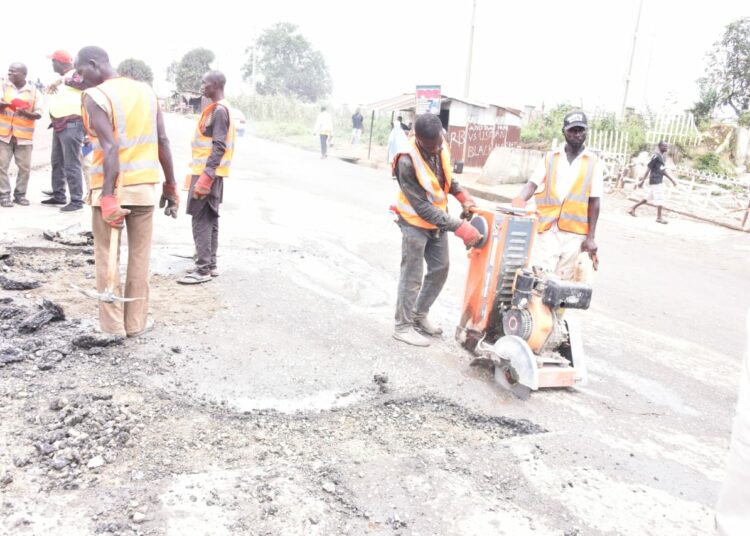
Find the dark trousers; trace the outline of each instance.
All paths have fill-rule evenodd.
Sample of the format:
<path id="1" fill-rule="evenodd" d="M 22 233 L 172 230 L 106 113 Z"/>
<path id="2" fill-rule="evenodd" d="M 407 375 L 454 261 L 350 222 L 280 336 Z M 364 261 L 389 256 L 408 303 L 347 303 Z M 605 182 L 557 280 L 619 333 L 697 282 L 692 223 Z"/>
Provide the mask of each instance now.
<path id="1" fill-rule="evenodd" d="M 217 259 L 219 224 L 219 209 L 223 196 L 223 177 L 216 177 L 212 185 L 211 191 L 206 198 L 198 200 L 192 198 L 193 191 L 199 176 L 194 174 L 191 179 L 191 183 L 188 194 L 187 213 L 192 216 L 192 229 L 196 254 L 196 271 L 203 275 L 209 274 L 211 269 L 217 267 Z"/>
<path id="2" fill-rule="evenodd" d="M 207 202 L 201 210 L 192 216 L 192 229 L 196 253 L 196 266 L 197 272 L 203 275 L 209 274 L 211 269 L 217 266 L 218 235 L 219 231 L 219 216 Z"/>
<path id="3" fill-rule="evenodd" d="M 67 122 L 65 129 L 60 132 L 53 132 L 53 137 L 51 159 L 52 172 L 51 179 L 53 194 L 53 198 L 62 201 L 66 200 L 66 185 L 69 192 L 71 204 L 83 205 L 83 186 L 81 156 L 81 150 L 83 138 L 83 126 L 81 120 Z"/>
<path id="4" fill-rule="evenodd" d="M 447 236 L 444 232 L 419 228 L 400 221 L 399 225 L 402 233 L 402 257 L 395 318 L 396 330 L 403 330 L 413 325 L 415 320 L 426 317 L 442 289 L 447 278 L 449 269 L 449 252 Z M 427 273 L 423 281 L 423 274 L 425 261 L 427 265 Z"/>
<path id="5" fill-rule="evenodd" d="M 320 138 L 320 143 L 321 155 L 326 158 L 327 154 L 328 144 L 328 140 L 329 136 L 321 133 Z"/>

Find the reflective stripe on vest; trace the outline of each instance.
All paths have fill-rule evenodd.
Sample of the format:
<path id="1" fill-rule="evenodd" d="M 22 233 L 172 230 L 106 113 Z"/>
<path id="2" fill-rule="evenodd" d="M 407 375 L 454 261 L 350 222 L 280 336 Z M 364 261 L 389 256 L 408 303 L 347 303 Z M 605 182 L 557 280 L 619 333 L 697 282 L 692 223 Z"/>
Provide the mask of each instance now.
<path id="1" fill-rule="evenodd" d="M 231 110 L 226 100 L 223 99 L 209 105 L 203 110 L 194 134 L 191 144 L 192 151 L 191 172 L 194 175 L 200 175 L 203 171 L 212 152 L 213 146 L 213 142 L 212 137 L 204 136 L 205 125 L 211 113 L 218 105 L 222 105 L 226 109 L 229 121 L 225 142 L 226 148 L 221 160 L 215 171 L 215 175 L 225 178 L 229 176 L 235 141 L 235 129 L 233 120 L 231 117 Z"/>
<path id="2" fill-rule="evenodd" d="M 148 85 L 125 78 L 114 78 L 84 92 L 89 95 L 97 91 L 102 93 L 108 100 L 111 109 L 114 134 L 119 156 L 119 173 L 117 181 L 122 181 L 123 186 L 158 183 L 160 163 L 158 157 L 157 104 L 155 93 Z M 82 110 L 84 125 L 92 139 L 92 157 L 90 175 L 92 189 L 102 188 L 104 180 L 104 152 L 95 133 L 91 130 L 90 120 L 84 106 Z"/>
<path id="3" fill-rule="evenodd" d="M 9 137 L 13 136 L 20 140 L 25 140 L 29 141 L 33 140 L 33 136 L 36 120 L 22 117 L 18 115 L 5 106 L 0 112 L 0 136 L 5 137 Z M 28 111 L 33 112 L 36 104 L 37 93 L 35 88 L 29 86 L 31 89 L 25 90 L 16 97 L 30 104 Z M 4 102 L 12 102 L 15 90 L 12 83 L 7 83 L 4 88 L 3 97 Z"/>
<path id="4" fill-rule="evenodd" d="M 395 169 L 401 156 L 408 155 L 412 160 L 416 176 L 420 185 L 424 190 L 428 201 L 441 210 L 447 213 L 448 207 L 448 201 L 447 194 L 450 190 L 452 179 L 452 170 L 450 164 L 450 153 L 444 143 L 441 149 L 440 155 L 443 172 L 445 176 L 445 187 L 441 188 L 438 178 L 423 158 L 416 144 L 416 137 L 408 141 L 410 147 L 408 152 L 400 153 L 395 156 L 392 164 Z M 421 218 L 416 212 L 403 192 L 399 191 L 396 207 L 401 217 L 408 223 L 414 226 L 426 229 L 436 229 L 437 227 Z"/>
<path id="5" fill-rule="evenodd" d="M 588 235 L 588 205 L 594 171 L 599 159 L 590 153 L 582 156 L 578 174 L 567 196 L 563 199 L 558 199 L 556 188 L 558 164 L 562 154 L 558 152 L 551 152 L 546 154 L 546 175 L 545 180 L 546 186 L 544 191 L 536 195 L 537 208 L 540 215 L 538 229 L 539 233 L 550 230 L 556 222 L 560 230 L 584 235 Z"/>

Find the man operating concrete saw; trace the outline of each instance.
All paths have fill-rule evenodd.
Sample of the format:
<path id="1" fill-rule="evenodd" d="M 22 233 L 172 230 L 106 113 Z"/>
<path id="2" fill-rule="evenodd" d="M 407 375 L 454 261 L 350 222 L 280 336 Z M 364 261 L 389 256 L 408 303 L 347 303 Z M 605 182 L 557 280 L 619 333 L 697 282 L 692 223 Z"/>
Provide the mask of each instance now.
<path id="1" fill-rule="evenodd" d="M 423 335 L 439 336 L 443 330 L 432 323 L 427 316 L 430 308 L 438 296 L 447 278 L 449 267 L 449 252 L 446 231 L 453 232 L 462 239 L 468 248 L 477 244 L 482 238 L 477 229 L 465 221 L 451 217 L 447 210 L 449 192 L 463 205 L 462 218 L 471 219 L 470 209 L 476 205 L 473 200 L 452 177 L 449 151 L 444 142 L 442 124 L 439 117 L 429 112 L 418 117 L 415 123 L 415 135 L 395 156 L 392 163 L 400 188 L 395 210 L 398 214 L 397 222 L 402 232 L 402 258 L 395 319 L 396 324 L 393 338 L 417 346 L 429 346 L 430 340 Z M 427 273 L 423 281 L 423 271 L 425 261 L 427 265 Z"/>
<path id="2" fill-rule="evenodd" d="M 587 128 L 587 117 L 582 111 L 573 111 L 566 115 L 563 122 L 562 132 L 566 142 L 563 148 L 547 153 L 517 197 L 511 202 L 514 207 L 524 207 L 533 195 L 539 215 L 538 235 L 533 248 L 531 265 L 538 266 L 556 274 L 564 280 L 586 280 L 581 274 L 588 270 L 578 266 L 586 257 L 579 261 L 579 254 L 585 251 L 593 264 L 594 271 L 598 268 L 597 246 L 595 236 L 600 208 L 600 200 L 603 190 L 603 172 L 598 156 L 585 147 Z"/>

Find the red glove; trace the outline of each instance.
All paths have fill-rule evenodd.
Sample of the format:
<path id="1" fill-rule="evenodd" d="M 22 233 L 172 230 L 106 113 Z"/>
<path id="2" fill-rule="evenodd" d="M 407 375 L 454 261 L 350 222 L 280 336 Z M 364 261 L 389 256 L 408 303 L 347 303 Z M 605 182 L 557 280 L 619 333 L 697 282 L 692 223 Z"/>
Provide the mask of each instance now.
<path id="1" fill-rule="evenodd" d="M 23 100 L 18 98 L 15 98 L 10 103 L 10 109 L 17 111 L 30 109 L 31 106 L 29 102 Z"/>
<path id="2" fill-rule="evenodd" d="M 197 200 L 203 199 L 208 196 L 211 190 L 214 179 L 208 175 L 204 171 L 200 176 L 194 187 L 192 197 Z"/>
<path id="3" fill-rule="evenodd" d="M 483 237 L 474 226 L 467 222 L 463 222 L 455 232 L 456 236 L 460 237 L 463 240 L 466 247 L 470 248 L 474 246 L 481 241 Z"/>
<path id="4" fill-rule="evenodd" d="M 463 219 L 469 221 L 472 217 L 472 208 L 476 208 L 476 204 L 472 197 L 467 193 L 467 192 L 463 191 L 455 195 L 456 199 L 461 203 L 463 211 L 460 216 Z"/>
<path id="5" fill-rule="evenodd" d="M 160 209 L 166 207 L 164 213 L 168 216 L 177 217 L 179 206 L 179 196 L 177 192 L 177 187 L 176 183 L 168 183 L 166 182 L 162 184 L 162 195 L 159 204 Z"/>
<path id="6" fill-rule="evenodd" d="M 121 228 L 123 225 L 125 217 L 130 214 L 130 210 L 121 208 L 115 195 L 109 195 L 100 197 L 100 206 L 102 213 L 102 217 L 106 223 L 115 228 Z"/>

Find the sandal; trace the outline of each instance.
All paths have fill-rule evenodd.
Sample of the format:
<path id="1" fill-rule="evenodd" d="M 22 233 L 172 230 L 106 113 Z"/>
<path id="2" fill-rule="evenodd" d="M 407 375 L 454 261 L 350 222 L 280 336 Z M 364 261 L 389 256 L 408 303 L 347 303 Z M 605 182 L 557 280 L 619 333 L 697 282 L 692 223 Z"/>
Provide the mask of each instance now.
<path id="1" fill-rule="evenodd" d="M 661 219 L 654 220 L 658 223 L 663 224 L 668 224 L 669 222 L 665 220 Z"/>
<path id="2" fill-rule="evenodd" d="M 193 272 L 187 274 L 181 278 L 177 280 L 177 283 L 186 285 L 191 284 L 198 284 L 206 282 L 211 281 L 212 278 L 210 274 L 201 274 L 197 272 Z"/>
<path id="3" fill-rule="evenodd" d="M 10 198 L 8 198 L 4 197 L 0 199 L 0 206 L 4 208 L 11 208 L 13 207 L 13 203 Z"/>

